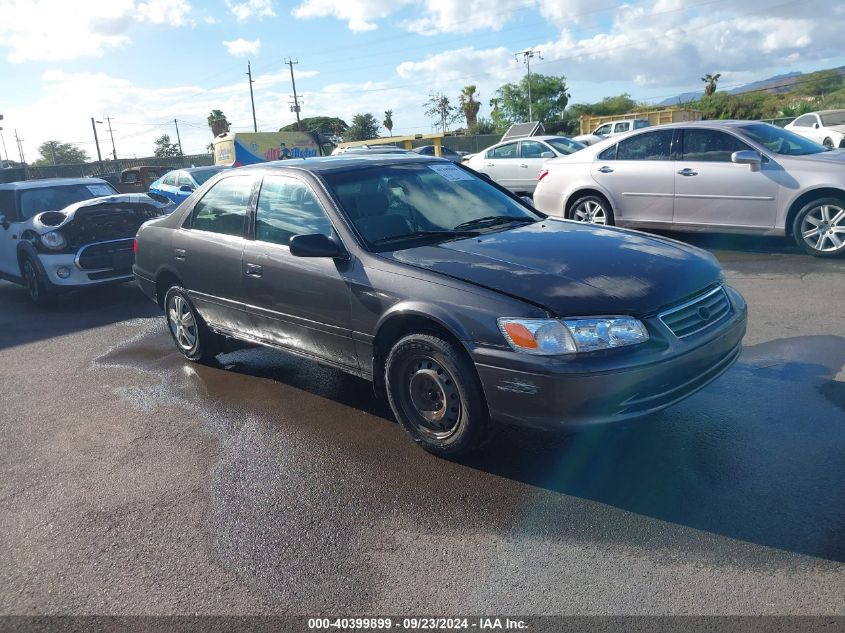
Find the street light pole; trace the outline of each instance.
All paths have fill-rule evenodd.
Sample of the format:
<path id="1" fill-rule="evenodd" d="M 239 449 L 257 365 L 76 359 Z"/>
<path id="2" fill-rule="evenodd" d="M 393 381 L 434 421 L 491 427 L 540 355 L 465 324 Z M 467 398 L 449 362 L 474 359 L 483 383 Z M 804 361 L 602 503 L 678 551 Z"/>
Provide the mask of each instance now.
<path id="1" fill-rule="evenodd" d="M 515 59 L 519 62 L 519 56 L 522 55 L 527 68 L 528 107 L 528 118 L 530 123 L 533 119 L 532 112 L 531 89 L 531 85 L 530 60 L 536 55 L 540 60 L 544 59 L 541 56 L 541 51 L 529 49 L 515 54 Z"/>

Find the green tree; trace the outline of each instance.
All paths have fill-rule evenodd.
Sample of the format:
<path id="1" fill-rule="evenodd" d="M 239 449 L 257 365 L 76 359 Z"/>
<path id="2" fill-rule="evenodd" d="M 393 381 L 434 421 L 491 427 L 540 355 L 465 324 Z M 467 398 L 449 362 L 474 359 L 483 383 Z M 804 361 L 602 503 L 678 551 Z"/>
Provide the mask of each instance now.
<path id="1" fill-rule="evenodd" d="M 435 127 L 446 133 L 448 130 L 449 125 L 457 121 L 460 116 L 460 111 L 452 105 L 448 97 L 440 93 L 430 93 L 428 101 L 423 104 L 426 116 L 435 121 Z"/>
<path id="2" fill-rule="evenodd" d="M 548 76 L 534 73 L 531 77 L 531 109 L 533 119 L 544 123 L 561 119 L 567 106 L 570 96 L 567 89 L 565 76 Z M 510 123 L 523 122 L 527 121 L 529 113 L 528 102 L 528 78 L 524 77 L 518 84 L 508 83 L 500 86 L 496 93 L 502 119 Z"/>
<path id="3" fill-rule="evenodd" d="M 476 85 L 468 85 L 463 88 L 459 96 L 459 104 L 466 121 L 468 129 L 473 128 L 476 123 L 481 103 L 476 98 Z"/>
<path id="4" fill-rule="evenodd" d="M 351 124 L 344 135 L 344 140 L 349 141 L 357 141 L 377 138 L 380 126 L 373 114 L 369 113 L 358 113 L 353 116 Z"/>
<path id="5" fill-rule="evenodd" d="M 155 140 L 154 156 L 159 157 L 167 157 L 178 156 L 180 155 L 178 145 L 172 143 L 168 134 L 164 134 Z"/>
<path id="6" fill-rule="evenodd" d="M 705 83 L 704 93 L 705 97 L 710 97 L 716 92 L 717 88 L 717 83 L 721 76 L 721 73 L 711 74 L 708 73 L 700 79 Z"/>
<path id="7" fill-rule="evenodd" d="M 495 132 L 505 132 L 510 122 L 506 119 L 505 115 L 500 106 L 501 99 L 495 97 L 490 99 L 489 104 L 491 108 L 491 121 Z"/>
<path id="8" fill-rule="evenodd" d="M 89 159 L 87 152 L 69 143 L 65 143 L 54 140 L 43 142 L 38 148 L 39 158 L 32 162 L 33 166 L 68 164 L 79 164 L 87 162 Z"/>
<path id="9" fill-rule="evenodd" d="M 384 116 L 383 125 L 388 131 L 390 136 L 392 136 L 393 122 L 392 116 L 393 114 L 391 109 L 389 109 L 384 112 Z"/>
<path id="10" fill-rule="evenodd" d="M 493 122 L 489 119 L 483 117 L 476 120 L 476 122 L 467 128 L 467 134 L 473 135 L 492 134 L 497 131 Z"/>
<path id="11" fill-rule="evenodd" d="M 800 94 L 812 96 L 823 96 L 834 92 L 845 87 L 845 76 L 837 69 L 831 69 L 806 74 L 798 79 L 796 84 L 795 91 Z"/>
<path id="12" fill-rule="evenodd" d="M 214 109 L 209 113 L 207 120 L 208 124 L 212 131 L 213 136 L 216 137 L 222 134 L 228 133 L 230 129 L 230 124 L 222 111 L 218 109 Z"/>
<path id="13" fill-rule="evenodd" d="M 340 142 L 349 127 L 347 123 L 341 118 L 335 117 L 316 116 L 301 119 L 302 129 L 312 133 L 316 133 L 334 143 Z M 299 130 L 298 124 L 295 122 L 279 128 L 279 132 L 291 132 Z"/>

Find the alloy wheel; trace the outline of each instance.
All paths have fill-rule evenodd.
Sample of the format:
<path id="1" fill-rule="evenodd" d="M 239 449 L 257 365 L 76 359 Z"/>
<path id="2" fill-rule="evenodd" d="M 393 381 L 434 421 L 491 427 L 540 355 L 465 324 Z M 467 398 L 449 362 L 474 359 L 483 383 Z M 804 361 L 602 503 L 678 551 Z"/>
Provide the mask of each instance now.
<path id="1" fill-rule="evenodd" d="M 28 259 L 24 262 L 23 269 L 23 274 L 25 281 L 26 287 L 32 300 L 36 302 L 40 299 L 40 289 L 36 271 L 32 263 Z"/>
<path id="2" fill-rule="evenodd" d="M 191 308 L 185 299 L 177 294 L 170 298 L 168 305 L 168 325 L 175 340 L 179 346 L 183 351 L 188 352 L 196 346 L 197 340 L 197 323 Z"/>
<path id="3" fill-rule="evenodd" d="M 808 211 L 801 222 L 801 235 L 806 244 L 814 250 L 822 252 L 833 252 L 842 248 L 845 243 L 845 208 L 831 204 L 822 204 Z"/>
<path id="4" fill-rule="evenodd" d="M 606 225 L 608 220 L 606 211 L 600 203 L 593 200 L 586 200 L 577 204 L 573 213 L 573 218 L 577 221 L 597 224 Z"/>

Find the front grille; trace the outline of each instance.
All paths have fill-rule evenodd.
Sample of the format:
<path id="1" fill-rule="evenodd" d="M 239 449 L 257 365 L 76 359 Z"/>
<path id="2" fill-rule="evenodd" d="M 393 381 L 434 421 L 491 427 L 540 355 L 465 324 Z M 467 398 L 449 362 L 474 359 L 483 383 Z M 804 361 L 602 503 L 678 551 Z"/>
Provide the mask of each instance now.
<path id="1" fill-rule="evenodd" d="M 130 270 L 134 261 L 134 253 L 133 238 L 87 244 L 78 251 L 76 258 L 77 266 L 83 270 Z"/>
<path id="2" fill-rule="evenodd" d="M 660 319 L 677 337 L 682 338 L 702 331 L 715 325 L 731 313 L 731 305 L 723 287 L 720 286 L 690 301 L 670 309 L 658 315 Z"/>

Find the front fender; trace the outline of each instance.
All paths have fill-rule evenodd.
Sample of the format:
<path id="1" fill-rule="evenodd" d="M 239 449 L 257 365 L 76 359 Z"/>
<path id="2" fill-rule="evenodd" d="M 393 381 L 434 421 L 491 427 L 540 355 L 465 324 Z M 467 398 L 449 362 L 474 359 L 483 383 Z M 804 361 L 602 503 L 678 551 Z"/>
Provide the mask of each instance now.
<path id="1" fill-rule="evenodd" d="M 458 340 L 464 342 L 470 342 L 474 339 L 459 320 L 442 306 L 422 301 L 402 301 L 390 307 L 380 318 L 375 329 L 376 335 L 392 320 L 410 316 L 422 318 L 433 321 L 448 331 Z"/>
<path id="2" fill-rule="evenodd" d="M 46 279 L 46 272 L 40 259 L 39 254 L 32 242 L 26 239 L 22 239 L 17 243 L 16 252 L 17 256 L 16 259 L 19 267 L 18 276 L 22 276 L 22 271 L 20 267 L 20 263 L 24 256 L 29 256 L 35 265 L 40 275 L 44 276 Z"/>

